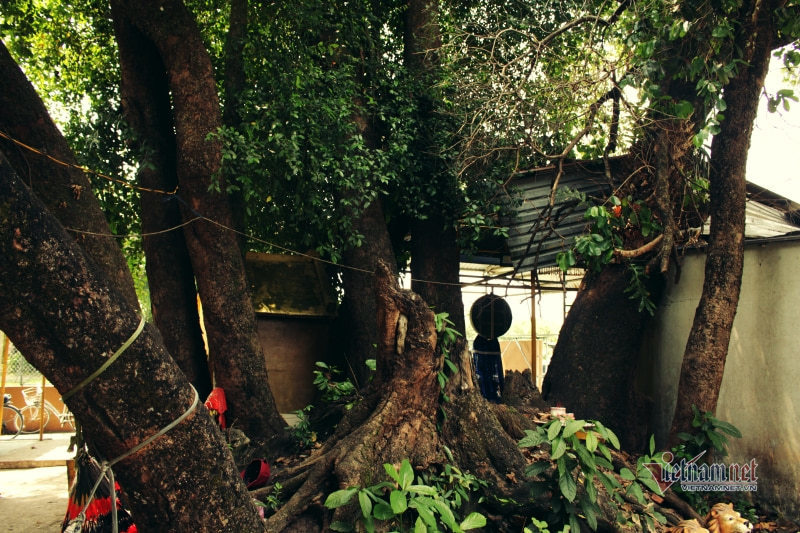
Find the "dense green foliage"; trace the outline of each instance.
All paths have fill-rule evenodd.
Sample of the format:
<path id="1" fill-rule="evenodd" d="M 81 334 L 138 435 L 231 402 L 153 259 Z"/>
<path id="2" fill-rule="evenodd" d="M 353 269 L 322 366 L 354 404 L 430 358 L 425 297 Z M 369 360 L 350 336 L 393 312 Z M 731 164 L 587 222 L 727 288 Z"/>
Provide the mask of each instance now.
<path id="1" fill-rule="evenodd" d="M 491 0 L 439 3 L 439 22 L 443 45 L 434 58 L 435 69 L 425 78 L 413 74 L 403 60 L 405 2 L 333 1 L 313 0 L 288 4 L 251 2 L 244 52 L 246 87 L 240 104 L 241 123 L 217 132 L 224 145 L 221 187 L 241 197 L 251 249 L 313 251 L 338 262 L 346 248 L 363 242 L 351 223 L 367 204 L 381 197 L 398 258 L 405 262 L 409 221 L 442 213 L 447 224 L 458 224 L 462 247 L 469 247 L 487 233 L 505 234 L 501 217 L 516 200 L 508 179 L 515 171 L 572 158 L 599 158 L 633 146 L 647 136 L 654 119 L 690 119 L 696 148 L 701 149 L 718 129 L 726 108 L 722 89 L 742 65 L 735 42 L 742 1 L 702 2 L 498 2 Z M 0 33 L 58 120 L 82 164 L 110 177 L 132 182 L 138 156 L 126 149 L 127 129 L 120 115 L 118 66 L 108 4 L 97 0 L 66 3 L 43 0 L 6 1 L 0 11 Z M 115 234 L 138 232 L 136 191 L 93 174 L 92 180 Z M 197 18 L 222 87 L 229 7 L 205 0 L 186 2 Z M 577 258 L 607 257 L 619 243 L 590 236 L 583 240 Z M 779 12 L 782 42 L 790 43 L 800 26 L 794 1 Z M 771 107 L 787 107 L 795 95 L 788 88 L 770 96 Z M 684 193 L 692 200 L 704 176 L 687 173 Z M 124 244 L 134 267 L 142 267 L 136 240 Z M 800 54 L 789 46 L 780 53 L 787 66 L 799 64 Z M 589 216 L 598 230 L 603 217 Z"/>

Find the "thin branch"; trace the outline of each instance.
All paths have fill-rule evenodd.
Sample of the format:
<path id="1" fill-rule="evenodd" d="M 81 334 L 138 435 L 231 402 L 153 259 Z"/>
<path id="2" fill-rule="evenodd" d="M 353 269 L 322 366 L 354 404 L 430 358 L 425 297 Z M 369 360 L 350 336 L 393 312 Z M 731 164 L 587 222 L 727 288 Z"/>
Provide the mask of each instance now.
<path id="1" fill-rule="evenodd" d="M 614 255 L 624 259 L 630 259 L 642 256 L 656 248 L 659 243 L 664 239 L 664 235 L 661 234 L 650 242 L 636 249 L 631 250 L 617 249 L 614 250 Z"/>

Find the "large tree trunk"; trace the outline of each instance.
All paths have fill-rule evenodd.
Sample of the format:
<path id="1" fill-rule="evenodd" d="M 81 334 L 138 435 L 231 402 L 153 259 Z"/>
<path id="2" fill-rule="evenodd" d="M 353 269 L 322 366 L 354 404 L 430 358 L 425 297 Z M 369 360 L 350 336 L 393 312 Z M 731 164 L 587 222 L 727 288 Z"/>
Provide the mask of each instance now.
<path id="1" fill-rule="evenodd" d="M 194 397 L 192 389 L 161 343 L 157 330 L 147 325 L 133 343 L 103 372 L 67 400 L 67 405 L 81 424 L 95 456 L 110 460 L 121 456 L 189 410 L 189 415 L 167 433 L 115 465 L 114 471 L 125 492 L 134 519 L 140 531 L 208 532 L 227 531 L 264 531 L 263 525 L 237 472 L 230 452 L 202 402 L 190 410 Z M 0 235 L 6 237 L 0 240 L 0 325 L 21 352 L 64 394 L 101 366 L 129 338 L 137 326 L 139 309 L 131 305 L 103 275 L 97 273 L 64 229 L 14 173 L 4 157 L 0 153 Z"/>
<path id="2" fill-rule="evenodd" d="M 676 443 L 678 432 L 692 432 L 693 404 L 703 412 L 715 412 L 740 291 L 744 254 L 746 164 L 751 134 L 776 32 L 775 12 L 783 3 L 775 0 L 764 2 L 746 2 L 739 20 L 743 22 L 737 37 L 737 48 L 743 51 L 745 64 L 741 65 L 738 73 L 725 88 L 724 96 L 727 108 L 720 132 L 712 141 L 710 203 L 711 225 L 703 289 L 687 344 L 681 369 L 676 408 L 670 433 L 670 443 Z"/>
<path id="3" fill-rule="evenodd" d="M 122 15 L 115 14 L 114 21 L 122 71 L 121 96 L 125 116 L 136 136 L 135 143 L 141 156 L 138 180 L 141 187 L 141 212 L 143 239 L 153 318 L 162 336 L 167 349 L 203 398 L 211 392 L 211 379 L 200 325 L 194 276 L 183 232 L 179 227 L 182 220 L 177 198 L 162 191 L 174 191 L 177 185 L 175 140 L 167 77 L 156 48 Z"/>
<path id="4" fill-rule="evenodd" d="M 599 420 L 619 434 L 623 449 L 642 448 L 651 429 L 646 426 L 648 396 L 636 387 L 637 366 L 644 328 L 650 315 L 638 311 L 638 302 L 630 299 L 624 292 L 629 283 L 629 275 L 625 267 L 613 264 L 598 274 L 589 276 L 577 296 L 564 323 L 542 386 L 543 397 L 551 405 L 563 405 L 578 418 Z M 659 276 L 652 283 L 656 298 L 663 282 Z"/>
<path id="5" fill-rule="evenodd" d="M 267 380 L 266 362 L 255 330 L 255 317 L 246 281 L 243 260 L 235 234 L 229 230 L 234 224 L 230 206 L 224 194 L 211 192 L 212 181 L 220 169 L 221 154 L 219 142 L 208 140 L 207 136 L 221 126 L 221 116 L 211 62 L 193 17 L 181 2 L 169 1 L 158 4 L 123 1 L 115 1 L 119 14 L 124 14 L 156 47 L 167 70 L 173 106 L 177 153 L 177 172 L 184 219 L 201 218 L 183 228 L 202 303 L 203 316 L 214 383 L 226 391 L 229 419 L 255 440 L 286 438 L 286 425 L 277 411 Z"/>
<path id="6" fill-rule="evenodd" d="M 413 221 L 412 226 L 411 255 L 412 289 L 423 297 L 431 306 L 435 313 L 447 312 L 454 328 L 463 334 L 465 330 L 465 316 L 460 281 L 460 249 L 457 243 L 457 234 L 452 222 L 440 216 L 434 216 L 428 219 Z"/>
<path id="7" fill-rule="evenodd" d="M 434 91 L 439 66 L 438 49 L 442 46 L 438 18 L 438 0 L 408 0 L 404 32 L 404 60 L 409 72 L 418 85 L 416 105 L 420 126 L 412 150 L 417 158 L 418 180 L 434 183 L 435 191 L 431 197 L 424 199 L 432 213 L 428 218 L 412 220 L 411 225 L 411 269 L 413 281 L 412 289 L 423 297 L 436 313 L 447 312 L 456 330 L 465 333 L 464 310 L 460 284 L 460 249 L 458 245 L 456 226 L 457 214 L 453 212 L 453 199 L 460 196 L 455 181 L 450 175 L 439 153 L 436 137 L 441 118 L 436 117 L 438 103 Z"/>
<path id="8" fill-rule="evenodd" d="M 345 250 L 343 254 L 344 264 L 351 268 L 345 268 L 342 272 L 344 295 L 342 302 L 340 323 L 346 328 L 344 339 L 348 369 L 355 378 L 359 388 L 364 389 L 369 382 L 370 372 L 365 362 L 376 357 L 378 323 L 376 319 L 378 310 L 375 301 L 375 266 L 379 260 L 389 266 L 393 273 L 397 273 L 396 261 L 384 211 L 382 196 L 379 192 L 367 190 L 360 193 L 366 197 L 375 196 L 366 202 L 351 191 L 344 191 L 351 205 L 363 206 L 353 219 L 352 232 L 363 236 L 362 245 Z M 377 150 L 379 143 L 373 118 L 367 114 L 363 95 L 358 94 L 354 97 L 355 111 L 351 119 L 358 134 L 362 137 L 367 148 Z M 351 54 L 361 58 L 357 75 L 363 90 L 367 91 L 367 61 L 364 50 L 350 50 Z M 384 372 L 378 365 L 378 372 Z"/>
<path id="9" fill-rule="evenodd" d="M 391 267 L 396 274 L 396 264 L 380 198 L 375 198 L 353 222 L 353 230 L 364 236 L 361 246 L 352 248 L 343 253 L 344 262 L 349 268 L 344 269 L 342 273 L 344 295 L 340 312 L 343 319 L 339 323 L 347 329 L 345 333 L 345 356 L 360 388 L 364 388 L 370 379 L 366 360 L 376 358 L 376 352 L 378 323 L 376 319 L 377 309 L 374 296 L 375 292 L 375 282 L 374 265 L 378 258 Z"/>
<path id="10" fill-rule="evenodd" d="M 0 77 L 3 81 L 3 89 L 0 93 L 0 129 L 18 141 L 41 152 L 36 153 L 5 138 L 0 138 L 0 147 L 7 155 L 9 162 L 21 178 L 25 180 L 51 211 L 66 227 L 73 231 L 72 235 L 99 269 L 114 284 L 131 305 L 138 306 L 138 301 L 129 269 L 116 238 L 111 237 L 107 221 L 92 190 L 87 174 L 78 168 L 74 155 L 61 133 L 53 122 L 35 90 L 9 53 L 4 44 L 0 41 Z M 57 164 L 50 157 L 62 163 Z"/>
<path id="11" fill-rule="evenodd" d="M 331 520 L 353 520 L 354 508 L 341 509 L 332 515 L 321 506 L 326 494 L 338 489 L 376 483 L 386 477 L 382 463 L 399 464 L 405 457 L 418 469 L 447 462 L 442 443 L 452 450 L 455 461 L 471 471 L 480 473 L 504 486 L 506 473 L 520 472 L 525 462 L 515 442 L 505 433 L 487 403 L 474 390 L 468 352 L 463 342 L 455 352 L 466 373 L 451 381 L 448 392 L 453 396 L 460 395 L 465 400 L 448 406 L 451 423 L 441 434 L 435 428 L 442 397 L 436 375 L 442 367 L 442 353 L 437 347 L 437 336 L 432 312 L 426 302 L 413 292 L 398 289 L 394 274 L 385 263 L 380 263 L 376 275 L 378 339 L 377 349 L 378 367 L 386 370 L 376 377 L 364 402 L 367 414 L 359 407 L 353 408 L 342 422 L 336 436 L 303 464 L 289 471 L 276 473 L 276 480 L 293 493 L 292 498 L 267 522 L 270 531 L 301 530 L 292 528 L 302 523 L 304 532 L 325 530 Z"/>

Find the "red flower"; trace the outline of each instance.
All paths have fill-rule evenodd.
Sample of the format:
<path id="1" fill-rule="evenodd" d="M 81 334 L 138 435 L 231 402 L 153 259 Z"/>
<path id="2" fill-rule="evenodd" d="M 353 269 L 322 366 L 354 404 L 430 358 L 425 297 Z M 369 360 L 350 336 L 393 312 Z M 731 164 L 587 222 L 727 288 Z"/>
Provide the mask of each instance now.
<path id="1" fill-rule="evenodd" d="M 614 216 L 618 218 L 621 216 L 622 211 L 622 207 L 621 205 L 617 205 L 612 208 L 612 212 Z"/>

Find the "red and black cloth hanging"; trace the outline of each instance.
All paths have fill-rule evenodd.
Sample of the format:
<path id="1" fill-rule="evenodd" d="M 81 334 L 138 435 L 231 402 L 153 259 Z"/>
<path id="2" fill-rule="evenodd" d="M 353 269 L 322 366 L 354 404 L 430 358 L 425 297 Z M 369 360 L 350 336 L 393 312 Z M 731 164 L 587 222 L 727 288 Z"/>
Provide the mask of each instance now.
<path id="1" fill-rule="evenodd" d="M 101 469 L 97 462 L 83 450 L 76 456 L 76 470 L 75 479 L 70 490 L 67 513 L 62 524 L 62 533 L 70 531 L 79 531 L 83 533 L 111 533 L 113 529 L 113 522 L 111 502 L 111 482 Z M 122 533 L 136 533 L 137 529 L 128 511 L 123 508 L 119 498 L 120 490 L 119 484 L 115 482 L 118 531 Z M 81 529 L 76 529 L 76 519 L 86 507 L 84 520 L 79 525 Z M 92 489 L 102 474 L 103 478 L 92 496 Z"/>

